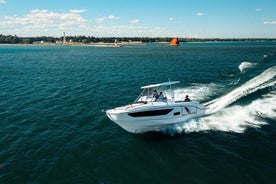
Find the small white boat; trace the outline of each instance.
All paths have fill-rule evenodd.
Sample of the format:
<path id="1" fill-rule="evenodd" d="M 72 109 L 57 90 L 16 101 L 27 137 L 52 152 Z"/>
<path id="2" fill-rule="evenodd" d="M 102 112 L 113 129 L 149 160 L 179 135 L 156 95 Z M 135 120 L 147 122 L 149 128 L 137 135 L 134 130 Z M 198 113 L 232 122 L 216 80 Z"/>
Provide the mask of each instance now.
<path id="1" fill-rule="evenodd" d="M 191 101 L 184 96 L 180 99 L 175 99 L 174 94 L 173 85 L 178 83 L 181 81 L 171 81 L 167 82 L 140 87 L 143 89 L 137 99 L 132 103 L 128 105 L 123 106 L 112 109 L 106 111 L 107 116 L 113 121 L 127 131 L 133 133 L 142 133 L 150 131 L 159 131 L 168 126 L 174 124 L 185 121 L 189 119 L 204 116 L 206 108 L 197 101 Z"/>

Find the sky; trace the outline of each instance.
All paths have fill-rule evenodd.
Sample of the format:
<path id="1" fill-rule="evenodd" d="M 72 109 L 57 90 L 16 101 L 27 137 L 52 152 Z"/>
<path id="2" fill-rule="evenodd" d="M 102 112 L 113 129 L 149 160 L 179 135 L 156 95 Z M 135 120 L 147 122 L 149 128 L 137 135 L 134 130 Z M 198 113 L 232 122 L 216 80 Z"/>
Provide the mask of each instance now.
<path id="1" fill-rule="evenodd" d="M 0 34 L 7 35 L 16 35 L 21 37 L 50 36 L 58 37 L 62 36 L 64 31 L 67 35 L 74 36 L 116 37 L 169 37 L 198 38 L 276 38 L 276 0 L 0 0 Z"/>

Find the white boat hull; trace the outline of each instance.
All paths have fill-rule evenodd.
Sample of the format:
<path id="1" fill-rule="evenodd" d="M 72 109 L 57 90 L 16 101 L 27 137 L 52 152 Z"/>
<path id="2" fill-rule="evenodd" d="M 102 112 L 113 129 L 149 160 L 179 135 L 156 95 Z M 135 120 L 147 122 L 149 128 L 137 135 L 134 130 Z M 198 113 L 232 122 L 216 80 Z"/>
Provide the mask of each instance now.
<path id="1" fill-rule="evenodd" d="M 192 101 L 194 102 L 175 102 L 170 104 L 166 102 L 150 102 L 145 104 L 141 103 L 137 103 L 112 109 L 106 111 L 107 116 L 113 121 L 127 131 L 133 133 L 142 133 L 150 131 L 159 131 L 167 126 L 188 120 L 188 119 L 200 117 L 205 115 L 205 107 L 198 102 Z"/>

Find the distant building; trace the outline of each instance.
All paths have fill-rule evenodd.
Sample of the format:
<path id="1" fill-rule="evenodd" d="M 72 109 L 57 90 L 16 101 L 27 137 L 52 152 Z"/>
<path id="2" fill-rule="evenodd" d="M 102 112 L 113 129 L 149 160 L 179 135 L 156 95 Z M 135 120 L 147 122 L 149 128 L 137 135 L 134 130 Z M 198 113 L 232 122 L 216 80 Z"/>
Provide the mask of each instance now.
<path id="1" fill-rule="evenodd" d="M 66 35 L 64 31 L 63 34 L 63 45 L 66 45 Z"/>

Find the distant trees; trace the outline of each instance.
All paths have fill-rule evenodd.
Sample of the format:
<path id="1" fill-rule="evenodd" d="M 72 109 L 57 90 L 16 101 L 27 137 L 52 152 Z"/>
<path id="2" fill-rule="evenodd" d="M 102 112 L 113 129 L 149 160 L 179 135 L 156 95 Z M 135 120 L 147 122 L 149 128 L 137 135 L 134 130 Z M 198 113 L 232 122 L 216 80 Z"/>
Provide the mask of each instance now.
<path id="1" fill-rule="evenodd" d="M 119 42 L 130 42 L 128 41 L 138 42 L 136 41 L 148 43 L 149 42 L 170 42 L 172 39 L 172 37 L 157 37 L 153 38 L 149 37 L 104 37 L 82 36 L 66 36 L 66 40 L 67 42 L 71 42 L 85 44 L 101 42 L 110 43 L 114 43 L 116 39 Z M 0 44 L 24 44 L 45 43 L 62 43 L 63 39 L 63 37 L 51 37 L 47 36 L 33 37 L 19 37 L 16 35 L 4 35 L 0 34 Z M 217 41 L 276 41 L 276 38 L 267 39 L 263 38 L 203 38 L 205 39 L 197 38 L 179 38 L 180 42 L 196 42 Z"/>
<path id="2" fill-rule="evenodd" d="M 16 35 L 14 36 L 11 35 L 5 36 L 1 34 L 0 35 L 0 43 L 13 44 L 15 44 L 20 42 L 20 40 Z"/>
<path id="3" fill-rule="evenodd" d="M 35 42 L 39 42 L 43 41 L 44 42 L 54 43 L 60 38 L 48 37 L 44 36 L 40 37 L 17 37 L 17 35 L 11 36 L 13 35 L 4 35 L 0 34 L 0 43 L 5 44 L 33 44 Z"/>

